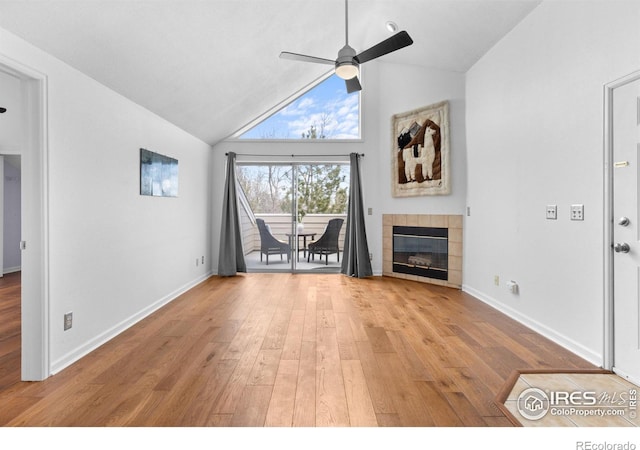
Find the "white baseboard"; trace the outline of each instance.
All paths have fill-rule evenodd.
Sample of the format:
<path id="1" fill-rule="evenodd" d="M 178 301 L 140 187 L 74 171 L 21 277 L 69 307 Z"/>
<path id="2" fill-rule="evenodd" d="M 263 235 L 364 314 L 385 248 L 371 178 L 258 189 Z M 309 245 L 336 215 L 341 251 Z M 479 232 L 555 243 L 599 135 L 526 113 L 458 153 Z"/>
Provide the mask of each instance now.
<path id="1" fill-rule="evenodd" d="M 18 267 L 6 268 L 8 267 L 3 268 L 3 273 L 4 275 L 21 271 L 21 266 L 16 266 Z"/>
<path id="2" fill-rule="evenodd" d="M 568 337 L 563 335 L 530 317 L 521 313 L 489 296 L 463 283 L 462 290 L 527 327 L 531 329 L 577 355 L 597 366 L 602 367 L 603 363 L 603 355 L 583 346 L 579 343 Z"/>
<path id="3" fill-rule="evenodd" d="M 117 324 L 89 341 L 83 345 L 66 354 L 52 363 L 50 369 L 50 375 L 56 374 L 80 359 L 148 316 L 200 283 L 212 276 L 210 272 L 184 285 L 171 293 L 151 304 L 137 313 Z"/>

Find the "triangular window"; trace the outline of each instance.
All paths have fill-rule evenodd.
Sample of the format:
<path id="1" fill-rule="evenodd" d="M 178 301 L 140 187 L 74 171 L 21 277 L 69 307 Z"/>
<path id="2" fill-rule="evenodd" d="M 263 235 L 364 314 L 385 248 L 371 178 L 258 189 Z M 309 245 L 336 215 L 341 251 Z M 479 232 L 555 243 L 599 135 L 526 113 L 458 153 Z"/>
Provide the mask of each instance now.
<path id="1" fill-rule="evenodd" d="M 285 104 L 278 110 L 266 115 L 236 134 L 235 138 L 247 140 L 291 140 L 310 139 L 349 140 L 360 139 L 360 97 L 359 92 L 347 94 L 344 80 L 333 74 L 303 93 L 292 101 Z"/>

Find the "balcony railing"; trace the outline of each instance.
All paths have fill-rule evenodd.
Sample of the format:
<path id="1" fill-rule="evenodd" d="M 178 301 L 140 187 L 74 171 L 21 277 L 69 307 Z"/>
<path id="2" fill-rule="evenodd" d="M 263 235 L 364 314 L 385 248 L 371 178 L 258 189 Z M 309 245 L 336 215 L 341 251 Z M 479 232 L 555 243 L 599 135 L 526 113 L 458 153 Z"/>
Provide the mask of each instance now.
<path id="1" fill-rule="evenodd" d="M 302 223 L 304 233 L 316 233 L 315 239 L 318 239 L 323 233 L 329 221 L 334 218 L 343 218 L 345 221 L 341 229 L 339 236 L 339 247 L 342 252 L 344 245 L 344 238 L 346 227 L 346 214 L 309 214 L 304 216 Z M 292 234 L 292 219 L 291 215 L 285 214 L 255 214 L 255 217 L 263 219 L 270 228 L 271 232 L 276 238 L 284 241 L 288 241 L 288 234 Z M 243 238 L 243 249 L 245 255 L 260 250 L 260 236 L 257 227 L 251 220 L 247 214 L 240 207 Z"/>

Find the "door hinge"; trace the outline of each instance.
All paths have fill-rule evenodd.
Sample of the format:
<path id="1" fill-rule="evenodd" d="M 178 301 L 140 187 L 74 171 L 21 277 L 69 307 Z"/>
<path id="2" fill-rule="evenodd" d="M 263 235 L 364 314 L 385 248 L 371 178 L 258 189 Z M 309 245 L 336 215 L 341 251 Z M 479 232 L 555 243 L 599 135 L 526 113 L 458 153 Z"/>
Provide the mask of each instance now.
<path id="1" fill-rule="evenodd" d="M 20 248 L 21 250 L 25 250 L 26 248 L 26 241 L 20 241 Z"/>

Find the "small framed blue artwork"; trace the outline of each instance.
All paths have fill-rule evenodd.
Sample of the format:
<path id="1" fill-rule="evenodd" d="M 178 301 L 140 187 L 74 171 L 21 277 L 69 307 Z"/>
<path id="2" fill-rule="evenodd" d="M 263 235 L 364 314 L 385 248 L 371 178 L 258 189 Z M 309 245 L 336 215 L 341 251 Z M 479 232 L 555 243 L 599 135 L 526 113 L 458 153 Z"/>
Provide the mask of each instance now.
<path id="1" fill-rule="evenodd" d="M 141 148 L 140 151 L 140 194 L 149 196 L 178 197 L 178 160 Z"/>

